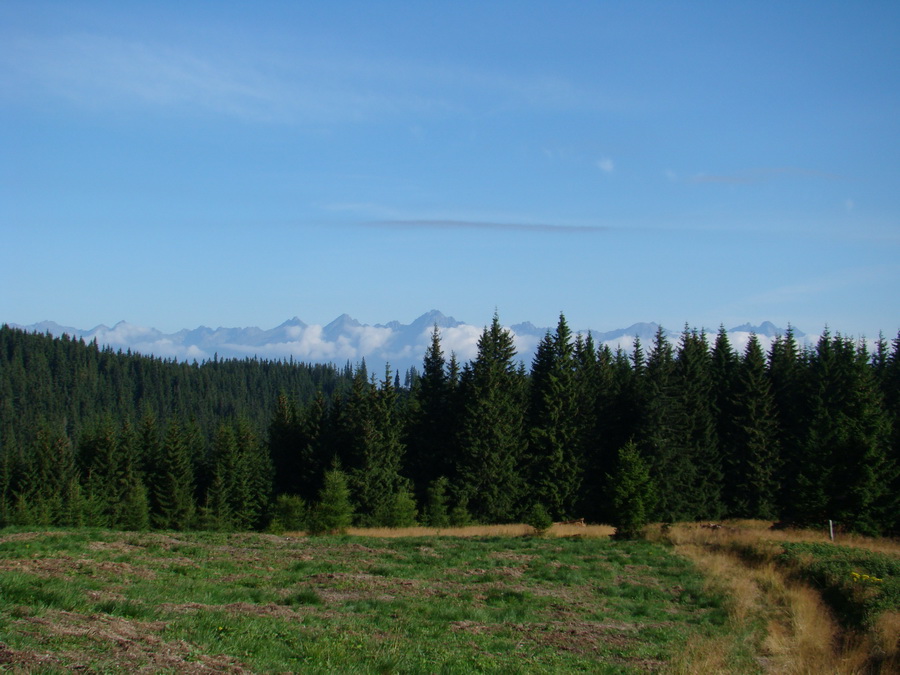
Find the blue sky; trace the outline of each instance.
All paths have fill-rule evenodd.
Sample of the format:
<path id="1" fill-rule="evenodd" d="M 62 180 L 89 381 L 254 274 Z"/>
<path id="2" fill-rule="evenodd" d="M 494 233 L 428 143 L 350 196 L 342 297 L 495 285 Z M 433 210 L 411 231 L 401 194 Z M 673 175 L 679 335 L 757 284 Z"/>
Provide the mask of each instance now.
<path id="1" fill-rule="evenodd" d="M 433 307 L 468 323 L 486 324 L 497 309 L 503 322 L 554 325 L 561 310 L 575 329 L 612 330 L 639 321 L 712 328 L 766 320 L 816 333 L 826 325 L 848 335 L 897 335 L 900 320 L 900 3 L 459 2 L 449 3 L 46 2 L 5 0 L 0 9 L 0 322 L 28 324 L 47 319 L 82 328 L 122 320 L 170 331 L 198 325 L 272 327 L 293 316 L 321 325 L 346 312 L 363 322 L 410 321 Z"/>

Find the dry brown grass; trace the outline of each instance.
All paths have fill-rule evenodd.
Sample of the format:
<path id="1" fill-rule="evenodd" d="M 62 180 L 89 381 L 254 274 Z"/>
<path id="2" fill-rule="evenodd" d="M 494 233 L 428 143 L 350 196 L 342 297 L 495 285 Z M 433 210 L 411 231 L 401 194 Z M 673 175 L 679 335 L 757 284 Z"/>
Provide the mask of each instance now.
<path id="1" fill-rule="evenodd" d="M 881 651 L 887 659 L 892 659 L 894 663 L 900 664 L 900 610 L 884 613 L 879 619 L 876 624 L 874 632 L 875 647 Z"/>
<path id="2" fill-rule="evenodd" d="M 682 524 L 678 527 L 694 530 L 701 535 L 709 535 L 708 540 L 714 541 L 716 536 L 721 538 L 725 535 L 732 540 L 742 539 L 748 542 L 770 541 L 775 542 L 830 542 L 830 536 L 827 529 L 819 530 L 792 528 L 773 530 L 771 521 L 749 520 L 728 520 L 717 523 L 722 526 L 719 530 L 705 528 L 700 524 Z M 884 537 L 874 538 L 856 534 L 836 532 L 834 543 L 844 546 L 848 546 L 891 555 L 900 555 L 900 540 Z"/>
<path id="3" fill-rule="evenodd" d="M 465 527 L 349 527 L 346 533 L 360 537 L 377 537 L 385 539 L 393 539 L 403 537 L 526 537 L 534 535 L 534 528 L 529 525 L 515 524 L 511 525 L 469 525 Z M 610 537 L 617 529 L 609 525 L 566 525 L 556 522 L 544 535 L 550 537 L 574 537 L 578 536 L 591 538 Z M 284 532 L 285 537 L 307 537 L 306 532 Z"/>
<path id="4" fill-rule="evenodd" d="M 755 621 L 764 624 L 764 635 L 756 650 L 760 653 L 760 664 L 766 672 L 796 675 L 818 673 L 843 673 L 895 672 L 900 644 L 900 612 L 885 614 L 871 634 L 843 632 L 816 590 L 788 578 L 765 554 L 777 552 L 777 542 L 828 541 L 828 534 L 807 530 L 769 530 L 770 524 L 760 521 L 728 521 L 719 528 L 704 527 L 699 524 L 678 524 L 664 530 L 658 526 L 649 529 L 650 538 L 670 541 L 678 553 L 691 559 L 704 573 L 712 587 L 727 594 L 730 599 L 730 619 L 736 628 Z M 706 639 L 689 642 L 680 658 L 672 664 L 672 672 L 683 673 L 706 672 L 727 672 L 727 642 Z M 842 535 L 837 543 L 883 553 L 897 554 L 900 550 L 897 541 Z M 735 552 L 751 549 L 759 554 L 756 562 L 750 562 Z"/>
<path id="5" fill-rule="evenodd" d="M 745 573 L 745 569 L 735 557 L 706 550 L 702 545 L 682 541 L 674 545 L 676 553 L 691 559 L 704 574 L 709 589 L 729 597 L 729 621 L 734 633 L 744 632 L 747 622 L 756 621 L 763 611 L 764 604 L 758 587 L 752 578 Z M 695 637 L 688 641 L 679 656 L 667 668 L 668 672 L 687 675 L 695 673 L 727 673 L 736 672 L 729 666 L 730 656 L 733 646 L 733 638 L 729 636 Z M 750 651 L 757 651 L 754 645 Z"/>
<path id="6" fill-rule="evenodd" d="M 392 528 L 349 528 L 347 533 L 351 535 L 381 538 L 420 537 L 433 536 L 464 537 L 517 537 L 534 535 L 534 530 L 531 526 L 523 524 L 511 524 L 507 525 L 477 525 L 462 527 L 434 528 L 422 527 Z M 592 538 L 608 537 L 615 532 L 615 528 L 605 525 L 574 525 L 554 524 L 545 535 L 551 537 L 563 537 L 580 536 Z M 286 533 L 290 536 L 304 536 L 303 532 Z"/>

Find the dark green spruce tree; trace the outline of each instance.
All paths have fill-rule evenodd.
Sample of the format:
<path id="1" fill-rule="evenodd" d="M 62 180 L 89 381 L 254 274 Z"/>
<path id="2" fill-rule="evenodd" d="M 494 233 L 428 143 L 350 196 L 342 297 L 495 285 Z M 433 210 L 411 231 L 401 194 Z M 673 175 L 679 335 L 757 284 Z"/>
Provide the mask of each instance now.
<path id="1" fill-rule="evenodd" d="M 894 468 L 900 467 L 900 332 L 892 342 L 891 351 L 884 357 L 884 366 L 881 372 L 880 383 L 888 416 L 890 420 L 892 429 L 889 460 Z M 900 533 L 900 507 L 894 509 L 895 516 L 889 524 L 889 531 L 895 536 Z M 890 489 L 890 495 L 900 495 L 900 473 L 898 471 Z"/>
<path id="2" fill-rule="evenodd" d="M 611 352 L 605 344 L 599 351 L 595 346 L 592 336 L 589 332 L 583 339 L 580 334 L 576 336 L 573 353 L 575 374 L 575 389 L 578 402 L 579 436 L 577 443 L 577 451 L 582 460 L 584 479 L 582 483 L 575 514 L 593 521 L 601 519 L 604 485 L 603 480 L 598 480 L 607 469 L 606 464 L 608 457 L 604 452 L 602 421 L 603 410 L 601 402 L 607 399 L 611 385 Z"/>
<path id="3" fill-rule="evenodd" d="M 811 406 L 810 430 L 805 456 L 806 462 L 798 477 L 797 511 L 801 524 L 821 524 L 828 519 L 835 520 L 852 530 L 868 534 L 878 534 L 888 529 L 896 514 L 885 510 L 898 504 L 889 492 L 896 475 L 896 468 L 890 460 L 890 425 L 866 350 L 858 348 L 852 340 L 838 336 L 832 337 L 826 332 L 820 339 L 810 360 Z"/>
<path id="4" fill-rule="evenodd" d="M 690 330 L 686 327 L 682 334 L 676 359 L 674 375 L 677 383 L 678 401 L 675 411 L 680 417 L 678 429 L 683 435 L 679 443 L 686 458 L 693 466 L 693 482 L 690 488 L 691 501 L 686 514 L 692 519 L 718 519 L 725 513 L 722 493 L 723 477 L 722 463 L 717 443 L 716 422 L 711 375 L 711 362 L 709 346 L 702 331 Z"/>
<path id="5" fill-rule="evenodd" d="M 347 475 L 340 468 L 339 463 L 335 462 L 331 469 L 324 474 L 323 487 L 312 510 L 309 526 L 310 534 L 344 534 L 353 523 L 353 509 Z"/>
<path id="6" fill-rule="evenodd" d="M 450 380 L 442 349 L 439 328 L 435 325 L 432 333 L 431 342 L 424 358 L 423 371 L 414 386 L 407 437 L 409 470 L 417 493 L 423 498 L 429 488 L 439 477 L 450 478 L 454 476 L 456 453 L 454 426 L 455 386 Z"/>
<path id="7" fill-rule="evenodd" d="M 630 441 L 618 451 L 614 466 L 614 473 L 607 476 L 606 481 L 610 486 L 612 509 L 611 523 L 616 527 L 615 538 L 632 539 L 640 536 L 644 527 L 648 524 L 655 507 L 656 495 L 655 487 L 648 468 L 635 444 Z"/>
<path id="8" fill-rule="evenodd" d="M 195 512 L 194 489 L 194 469 L 188 435 L 185 431 L 185 426 L 174 419 L 169 422 L 161 447 L 157 463 L 152 469 L 147 481 L 151 484 L 151 522 L 156 528 L 183 530 L 189 529 L 194 523 Z"/>
<path id="9" fill-rule="evenodd" d="M 357 421 L 357 429 L 360 436 L 356 439 L 357 467 L 351 475 L 351 483 L 356 498 L 359 523 L 364 526 L 400 526 L 402 518 L 398 515 L 401 507 L 407 505 L 410 499 L 411 488 L 410 481 L 401 475 L 405 450 L 400 436 L 401 432 L 397 419 L 398 411 L 397 391 L 392 384 L 391 372 L 388 366 L 379 388 L 370 386 L 366 391 L 367 400 L 356 407 L 364 417 Z"/>
<path id="10" fill-rule="evenodd" d="M 127 529 L 142 529 L 147 524 L 147 496 L 141 480 L 140 470 L 136 458 L 138 442 L 138 437 L 127 422 L 121 429 L 117 429 L 110 416 L 105 416 L 84 433 L 79 448 L 79 460 L 83 474 L 84 496 L 87 507 L 87 524 Z"/>
<path id="11" fill-rule="evenodd" d="M 752 334 L 736 371 L 733 395 L 729 404 L 734 418 L 734 431 L 730 438 L 729 452 L 724 455 L 729 514 L 733 517 L 772 520 L 778 518 L 778 498 L 780 486 L 781 462 L 778 425 L 771 383 L 766 371 L 766 359 L 757 336 Z"/>
<path id="12" fill-rule="evenodd" d="M 499 318 L 495 313 L 491 326 L 485 328 L 478 342 L 477 356 L 472 366 L 462 377 L 463 416 L 460 425 L 460 456 L 458 490 L 473 517 L 479 522 L 504 523 L 513 521 L 522 514 L 525 484 L 523 473 L 526 442 L 524 424 L 524 382 L 515 361 L 516 352 L 511 333 L 500 325 Z"/>
<path id="13" fill-rule="evenodd" d="M 283 393 L 278 396 L 274 414 L 269 427 L 268 450 L 274 473 L 274 493 L 279 494 L 301 495 L 305 500 L 312 500 L 321 489 L 324 472 L 331 460 L 326 445 L 328 406 L 324 393 L 319 389 L 309 403 L 303 407 Z"/>
<path id="14" fill-rule="evenodd" d="M 639 437 L 635 439 L 642 456 L 649 466 L 651 477 L 658 488 L 658 498 L 654 518 L 669 522 L 692 520 L 698 515 L 697 502 L 693 490 L 698 481 L 697 472 L 702 469 L 694 464 L 694 459 L 685 448 L 686 422 L 681 403 L 680 382 L 676 375 L 674 352 L 661 326 L 657 331 L 643 372 L 641 412 L 638 428 Z"/>
<path id="15" fill-rule="evenodd" d="M 782 463 L 781 490 L 779 496 L 779 511 L 783 519 L 794 520 L 798 517 L 797 496 L 799 475 L 806 469 L 809 423 L 810 419 L 809 404 L 808 358 L 806 353 L 800 349 L 793 329 L 789 326 L 785 335 L 775 339 L 770 350 L 768 369 L 777 416 Z"/>
<path id="16" fill-rule="evenodd" d="M 77 501 L 78 491 L 73 495 L 72 490 L 78 479 L 75 462 L 75 454 L 62 426 L 45 423 L 38 428 L 28 453 L 23 456 L 22 469 L 16 491 L 17 524 L 42 526 L 59 525 L 80 525 L 80 513 L 72 513 L 72 506 L 78 508 L 81 504 L 72 504 L 73 496 Z"/>
<path id="17" fill-rule="evenodd" d="M 274 472 L 268 450 L 255 431 L 249 419 L 240 416 L 235 426 L 238 453 L 237 472 L 241 477 L 234 491 L 236 498 L 234 505 L 237 516 L 237 526 L 243 529 L 261 529 L 268 521 L 272 507 Z"/>
<path id="18" fill-rule="evenodd" d="M 296 402 L 283 391 L 277 397 L 274 413 L 268 429 L 268 444 L 271 461 L 274 467 L 274 490 L 276 494 L 302 494 L 296 478 L 301 470 L 301 454 L 300 449 L 304 440 Z"/>
<path id="19" fill-rule="evenodd" d="M 733 503 L 736 475 L 730 468 L 734 465 L 734 458 L 738 452 L 737 445 L 741 439 L 735 406 L 739 361 L 738 354 L 733 348 L 724 326 L 720 326 L 711 353 L 711 363 L 710 370 L 712 385 L 713 409 L 715 420 L 716 437 L 724 472 L 723 478 L 726 504 L 730 509 Z"/>
<path id="20" fill-rule="evenodd" d="M 592 436 L 595 444 L 587 472 L 593 479 L 588 482 L 590 501 L 586 516 L 600 522 L 611 522 L 615 515 L 612 500 L 612 485 L 607 482 L 615 470 L 619 449 L 630 442 L 640 443 L 638 448 L 649 463 L 649 445 L 642 442 L 644 421 L 650 413 L 649 390 L 646 374 L 646 360 L 642 343 L 639 337 L 635 336 L 630 356 L 620 345 L 613 354 L 606 346 L 599 347 L 597 359 L 600 366 L 600 379 L 595 380 L 597 387 L 595 405 L 595 430 Z"/>
<path id="21" fill-rule="evenodd" d="M 213 440 L 211 462 L 212 480 L 208 489 L 201 520 L 207 529 L 227 531 L 243 528 L 238 527 L 236 506 L 245 498 L 244 489 L 246 484 L 241 474 L 239 454 L 236 437 L 232 425 L 222 422 Z"/>
<path id="22" fill-rule="evenodd" d="M 530 404 L 528 412 L 530 479 L 534 502 L 542 504 L 554 520 L 567 519 L 575 515 L 579 499 L 584 469 L 580 443 L 584 436 L 581 425 L 584 421 L 580 414 L 580 399 L 578 394 L 572 336 L 564 316 L 561 314 L 555 335 L 548 335 L 539 343 L 532 370 Z"/>

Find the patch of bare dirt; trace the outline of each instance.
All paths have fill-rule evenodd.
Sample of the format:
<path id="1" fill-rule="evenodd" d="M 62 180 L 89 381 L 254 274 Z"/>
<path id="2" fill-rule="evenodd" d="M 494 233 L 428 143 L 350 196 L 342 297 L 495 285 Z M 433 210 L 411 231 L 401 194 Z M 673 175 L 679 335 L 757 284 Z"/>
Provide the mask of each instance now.
<path id="1" fill-rule="evenodd" d="M 175 614 L 195 614 L 203 612 L 227 612 L 233 614 L 242 614 L 260 616 L 271 616 L 283 618 L 293 618 L 302 613 L 298 608 L 273 603 L 261 604 L 256 604 L 244 602 L 238 602 L 222 605 L 211 605 L 199 603 L 162 603 L 156 608 L 161 612 Z"/>
<path id="2" fill-rule="evenodd" d="M 341 544 L 339 547 L 327 547 L 321 549 L 320 558 L 333 559 L 335 554 L 344 558 L 349 554 L 354 554 L 358 553 L 376 556 L 383 559 L 386 556 L 390 558 L 400 557 L 399 553 L 389 548 L 375 548 L 354 542 Z"/>
<path id="3" fill-rule="evenodd" d="M 497 626 L 489 626 L 482 623 L 469 620 L 463 620 L 459 621 L 454 621 L 450 623 L 451 630 L 475 634 L 483 634 L 491 631 L 496 630 Z"/>
<path id="4" fill-rule="evenodd" d="M 179 557 L 165 558 L 159 558 L 154 560 L 154 564 L 167 569 L 178 566 L 185 567 L 199 568 L 200 564 L 195 560 L 191 558 L 183 556 L 177 556 Z"/>
<path id="5" fill-rule="evenodd" d="M 497 551 L 489 553 L 488 558 L 492 559 L 518 562 L 523 564 L 527 564 L 539 558 L 539 556 L 532 554 L 525 554 L 508 551 Z"/>
<path id="6" fill-rule="evenodd" d="M 461 575 L 465 577 L 491 575 L 495 575 L 498 577 L 510 579 L 516 579 L 524 575 L 525 567 L 497 567 L 488 569 L 480 568 L 474 568 L 462 570 L 458 569 L 447 569 L 448 573 L 453 573 Z"/>
<path id="7" fill-rule="evenodd" d="M 84 593 L 89 599 L 95 602 L 110 601 L 114 602 L 127 600 L 122 593 L 115 592 L 109 589 L 105 589 L 103 590 L 88 590 Z"/>
<path id="8" fill-rule="evenodd" d="M 637 625 L 621 622 L 601 622 L 575 621 L 515 624 L 485 624 L 468 620 L 451 622 L 450 626 L 451 630 L 475 634 L 482 634 L 500 631 L 512 630 L 520 635 L 522 639 L 546 647 L 580 654 L 597 653 L 605 651 L 602 647 L 607 646 L 623 647 L 636 640 Z"/>
<path id="9" fill-rule="evenodd" d="M 54 655 L 48 654 L 44 654 L 30 650 L 23 650 L 13 649 L 9 647 L 4 643 L 0 643 L 0 669 L 12 673 L 28 673 L 58 665 L 59 661 Z"/>
<path id="10" fill-rule="evenodd" d="M 0 536 L 0 543 L 13 542 L 13 541 L 24 542 L 32 541 L 48 537 L 56 537 L 65 535 L 67 533 L 63 531 L 57 531 L 53 532 L 23 532 L 11 533 Z"/>
<path id="11" fill-rule="evenodd" d="M 130 555 L 143 550 L 144 547 L 124 542 L 116 539 L 116 541 L 93 541 L 88 545 L 88 549 L 92 551 L 104 551 Z"/>
<path id="12" fill-rule="evenodd" d="M 398 596 L 411 595 L 434 595 L 438 590 L 422 586 L 419 580 L 387 577 L 360 572 L 354 573 L 319 573 L 306 578 L 306 582 L 311 582 L 316 585 L 316 591 L 325 602 L 329 603 L 368 599 L 391 600 Z"/>
<path id="13" fill-rule="evenodd" d="M 101 652 L 111 662 L 133 673 L 154 673 L 163 672 L 186 673 L 248 673 L 253 671 L 239 661 L 226 656 L 200 654 L 190 645 L 182 640 L 166 641 L 158 635 L 167 627 L 164 621 L 139 621 L 102 614 L 84 615 L 63 611 L 48 611 L 45 616 L 28 618 L 27 622 L 40 625 L 48 635 L 84 638 L 88 644 L 83 651 L 69 651 L 62 655 L 69 669 L 73 671 L 95 671 L 96 655 Z"/>
<path id="14" fill-rule="evenodd" d="M 145 579 L 152 579 L 156 577 L 156 573 L 152 570 L 123 562 L 99 561 L 62 556 L 53 558 L 31 558 L 9 559 L 0 560 L 0 571 L 17 571 L 45 577 L 59 577 L 78 573 L 87 574 L 113 579 L 121 579 L 127 577 L 135 577 Z"/>
<path id="15" fill-rule="evenodd" d="M 175 546 L 189 546 L 194 547 L 198 545 L 194 542 L 190 542 L 171 535 L 161 534 L 154 534 L 151 538 L 152 543 L 159 545 L 162 549 L 169 550 Z"/>

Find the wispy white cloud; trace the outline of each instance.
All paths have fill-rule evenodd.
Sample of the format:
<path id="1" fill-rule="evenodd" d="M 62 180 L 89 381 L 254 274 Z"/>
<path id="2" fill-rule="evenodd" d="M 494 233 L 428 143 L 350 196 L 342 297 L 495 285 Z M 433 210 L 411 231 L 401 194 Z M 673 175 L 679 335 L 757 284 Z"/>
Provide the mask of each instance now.
<path id="1" fill-rule="evenodd" d="M 781 176 L 792 176 L 816 178 L 831 180 L 838 180 L 843 177 L 838 174 L 829 172 L 793 167 L 769 167 L 744 170 L 729 174 L 721 174 L 699 173 L 688 178 L 685 182 L 694 183 L 753 184 L 765 182 Z M 675 172 L 666 172 L 670 179 L 676 179 Z"/>
<path id="2" fill-rule="evenodd" d="M 900 265 L 873 265 L 875 266 L 855 267 L 837 270 L 827 275 L 811 279 L 798 283 L 781 286 L 748 298 L 747 303 L 762 305 L 767 307 L 788 303 L 794 304 L 843 289 L 872 284 L 895 279 L 900 271 Z"/>
<path id="3" fill-rule="evenodd" d="M 597 160 L 596 165 L 599 169 L 605 173 L 612 173 L 615 167 L 614 162 L 611 158 L 605 157 Z"/>
<path id="4" fill-rule="evenodd" d="M 33 93 L 34 89 L 88 108 L 102 108 L 135 105 L 158 107 L 176 107 L 199 106 L 207 110 L 244 117 L 272 116 L 271 110 L 278 107 L 277 87 L 257 70 L 220 59 L 200 56 L 189 51 L 165 45 L 88 35 L 74 35 L 56 39 L 21 38 L 10 41 L 0 52 L 0 58 L 10 78 L 18 76 L 24 83 L 22 95 Z"/>
<path id="5" fill-rule="evenodd" d="M 391 220 L 373 221 L 367 224 L 368 226 L 392 228 L 457 230 L 464 229 L 556 233 L 592 233 L 608 231 L 609 227 L 586 225 L 582 226 L 526 223 L 510 223 L 463 220 Z"/>
<path id="6" fill-rule="evenodd" d="M 76 34 L 59 37 L 15 37 L 0 43 L 0 65 L 4 74 L 0 83 L 0 95 L 22 99 L 39 93 L 66 100 L 88 108 L 100 109 L 136 106 L 210 112 L 258 121 L 352 121 L 380 115 L 433 112 L 452 113 L 524 108 L 555 109 L 616 107 L 621 104 L 557 76 L 515 76 L 500 72 L 454 65 L 365 58 L 344 54 L 334 57 L 301 52 L 273 58 L 261 45 L 239 54 L 143 40 L 133 40 L 90 34 Z"/>

